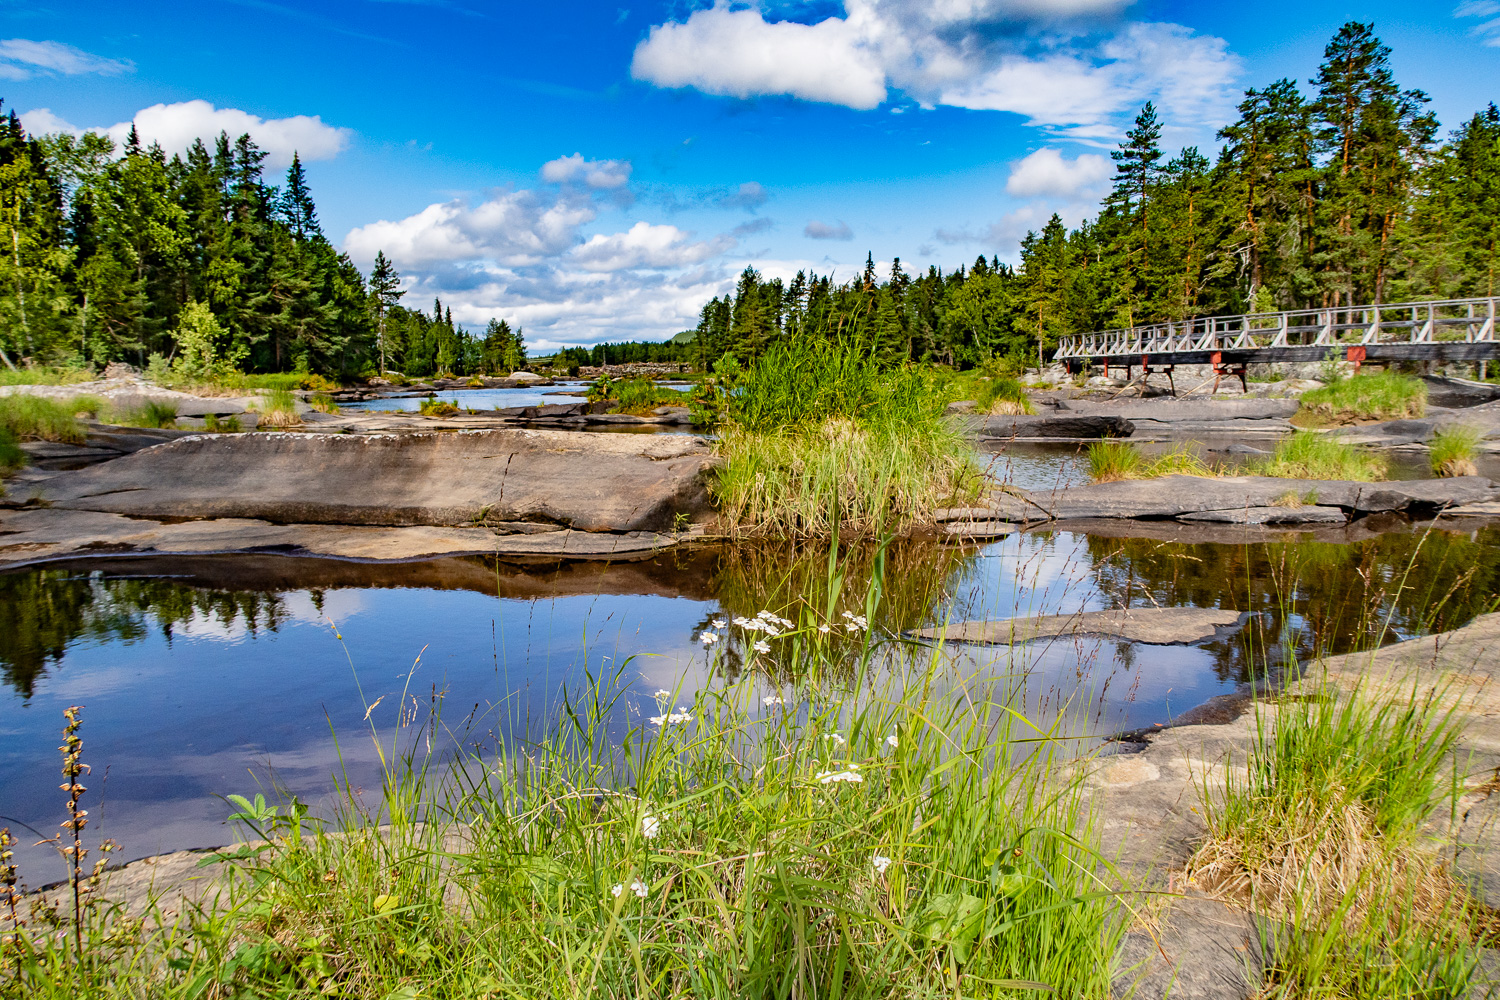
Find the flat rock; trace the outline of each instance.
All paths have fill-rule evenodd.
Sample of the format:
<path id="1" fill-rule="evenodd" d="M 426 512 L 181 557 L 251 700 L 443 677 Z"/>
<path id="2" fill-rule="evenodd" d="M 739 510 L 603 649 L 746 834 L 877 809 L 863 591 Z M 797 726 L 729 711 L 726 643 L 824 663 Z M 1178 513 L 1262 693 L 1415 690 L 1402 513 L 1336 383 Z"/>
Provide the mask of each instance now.
<path id="1" fill-rule="evenodd" d="M 1311 523 L 1342 524 L 1348 520 L 1342 508 L 1316 505 L 1304 505 L 1296 507 L 1263 506 L 1229 510 L 1202 511 L 1181 515 L 1180 520 L 1188 521 L 1234 524 L 1307 524 Z"/>
<path id="2" fill-rule="evenodd" d="M 1241 398 L 1232 399 L 1197 399 L 1163 398 L 1104 401 L 1084 400 L 1069 400 L 1064 404 L 1068 411 L 1082 415 L 1115 416 L 1128 420 L 1135 426 L 1137 435 L 1186 436 L 1219 433 L 1270 435 L 1290 434 L 1294 429 L 1289 420 L 1301 406 L 1296 399 Z"/>
<path id="3" fill-rule="evenodd" d="M 280 553 L 360 560 L 408 560 L 467 555 L 494 555 L 519 561 L 558 560 L 625 560 L 638 558 L 675 545 L 676 538 L 651 532 L 599 533 L 562 529 L 519 531 L 515 527 L 359 526 L 319 524 L 279 524 L 248 518 L 220 518 L 175 522 L 163 522 L 109 513 L 48 508 L 0 512 L 0 568 L 89 556 L 133 554 L 204 556 L 237 553 Z"/>
<path id="4" fill-rule="evenodd" d="M 1242 511 L 1248 508 L 1273 507 L 1290 494 L 1304 499 L 1305 504 L 1335 507 L 1357 515 L 1391 511 L 1432 511 L 1456 506 L 1500 499 L 1500 492 L 1488 478 L 1477 476 L 1440 479 L 1367 483 L 1254 477 L 1210 478 L 1174 475 L 1154 479 L 1101 483 L 1028 493 L 1026 499 L 1055 519 L 1128 518 L 1175 518 L 1207 511 Z"/>
<path id="5" fill-rule="evenodd" d="M 1195 643 L 1214 638 L 1243 624 L 1246 616 L 1240 612 L 1225 609 L 1181 608 L 1135 608 L 1122 610 L 1081 612 L 1074 614 L 951 623 L 940 627 L 915 630 L 911 634 L 921 638 L 954 642 L 1007 645 L 1039 639 L 1078 635 L 1104 636 L 1139 643 L 1162 645 Z"/>
<path id="6" fill-rule="evenodd" d="M 498 429 L 389 435 L 270 433 L 188 436 L 98 466 L 57 476 L 43 484 L 42 499 L 60 508 L 115 513 L 148 518 L 251 518 L 286 524 L 405 525 L 464 526 L 494 521 L 547 521 L 587 531 L 635 531 L 670 527 L 678 514 L 696 514 L 709 506 L 703 473 L 715 460 L 706 441 L 690 435 L 611 435 L 528 429 Z"/>
<path id="7" fill-rule="evenodd" d="M 996 415 L 963 417 L 964 424 L 981 438 L 1119 438 L 1132 436 L 1136 428 L 1130 420 L 1118 415 L 1078 415 L 1063 413 L 1059 415 Z"/>
<path id="8" fill-rule="evenodd" d="M 946 536 L 954 538 L 973 539 L 1002 537 L 1014 533 L 1017 529 L 1015 523 L 999 520 L 966 520 L 945 522 L 942 527 Z"/>

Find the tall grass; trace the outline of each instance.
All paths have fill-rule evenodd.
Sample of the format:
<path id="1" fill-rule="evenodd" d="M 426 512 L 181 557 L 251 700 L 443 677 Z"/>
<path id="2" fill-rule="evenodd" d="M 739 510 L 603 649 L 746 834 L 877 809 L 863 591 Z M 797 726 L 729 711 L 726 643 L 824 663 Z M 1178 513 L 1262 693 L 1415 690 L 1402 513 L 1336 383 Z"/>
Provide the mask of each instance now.
<path id="1" fill-rule="evenodd" d="M 21 393 L 0 397 L 0 428 L 16 440 L 39 440 L 82 444 L 86 433 L 75 415 L 77 411 L 71 400 L 57 400 Z"/>
<path id="2" fill-rule="evenodd" d="M 618 411 L 627 414 L 645 415 L 662 406 L 680 406 L 686 404 L 687 398 L 682 393 L 645 378 L 634 378 L 612 382 L 612 398 L 618 402 Z"/>
<path id="3" fill-rule="evenodd" d="M 1478 429 L 1464 425 L 1452 425 L 1438 429 L 1429 443 L 1429 461 L 1432 472 L 1441 477 L 1466 476 L 1478 475 L 1478 470 L 1475 461 L 1482 435 Z"/>
<path id="4" fill-rule="evenodd" d="M 97 995 L 390 997 L 841 998 L 856 1000 L 965 996 L 1105 998 L 1124 923 L 1098 875 L 1104 867 L 1078 781 L 1051 768 L 1050 744 L 1019 746 L 1003 704 L 948 696 L 933 661 L 902 687 L 868 673 L 845 690 L 764 688 L 748 680 L 690 699 L 664 691 L 635 711 L 611 680 L 575 693 L 549 730 L 469 748 L 447 766 L 421 749 L 442 727 L 372 734 L 386 763 L 383 793 L 373 807 L 350 788 L 337 822 L 313 824 L 296 802 L 278 808 L 240 798 L 238 818 L 261 843 L 237 854 L 247 864 L 213 913 L 187 913 L 133 951 L 156 959 L 131 965 L 125 948 L 110 962 L 74 961 L 65 942 L 51 933 L 28 934 L 16 951 L 16 982 L 30 998 Z M 775 656 L 817 666 L 821 622 L 806 616 L 763 635 Z"/>
<path id="5" fill-rule="evenodd" d="M 1137 446 L 1129 442 L 1114 440 L 1103 440 L 1090 445 L 1086 455 L 1089 474 L 1092 481 L 1101 483 L 1140 479 L 1150 479 L 1170 475 L 1183 475 L 1210 477 L 1218 475 L 1218 471 L 1206 463 L 1187 445 L 1148 459 Z"/>
<path id="6" fill-rule="evenodd" d="M 1245 778 L 1229 769 L 1222 800 L 1205 811 L 1210 833 L 1189 862 L 1189 874 L 1200 888 L 1272 916 L 1264 997 L 1411 997 L 1463 996 L 1477 959 L 1475 912 L 1467 890 L 1422 835 L 1423 823 L 1454 800 L 1459 786 L 1451 775 L 1458 727 L 1436 697 L 1416 694 L 1395 703 L 1373 701 L 1362 694 L 1317 687 L 1309 696 L 1277 705 L 1272 718 L 1258 712 L 1256 739 Z"/>
<path id="7" fill-rule="evenodd" d="M 1035 410 L 1019 380 L 1011 377 L 997 376 L 983 381 L 979 385 L 975 407 L 978 412 L 993 414 L 1034 414 Z"/>
<path id="8" fill-rule="evenodd" d="M 296 398 L 289 389 L 273 389 L 250 404 L 260 414 L 258 427 L 281 427 L 301 425 L 301 418 L 297 411 Z"/>
<path id="9" fill-rule="evenodd" d="M 1308 392 L 1300 396 L 1303 409 L 1326 423 L 1346 423 L 1363 420 L 1384 420 L 1420 417 L 1426 412 L 1427 388 L 1419 378 L 1390 371 L 1356 375 Z"/>
<path id="10" fill-rule="evenodd" d="M 1383 455 L 1354 446 L 1327 435 L 1311 431 L 1299 431 L 1278 443 L 1271 456 L 1248 465 L 1246 471 L 1252 474 L 1272 477 L 1366 482 L 1383 480 L 1388 474 L 1388 461 Z"/>
<path id="11" fill-rule="evenodd" d="M 750 369 L 722 366 L 714 400 L 720 422 L 719 452 L 724 457 L 712 489 L 733 531 L 796 537 L 899 532 L 928 519 L 935 508 L 969 503 L 983 483 L 967 443 L 942 417 L 947 397 L 932 374 L 916 368 L 882 368 L 872 353 L 851 345 L 804 339 L 772 346 Z"/>
<path id="12" fill-rule="evenodd" d="M 0 474 L 8 473 L 24 467 L 29 462 L 29 457 L 25 451 L 19 447 L 16 437 L 9 429 L 0 428 Z"/>

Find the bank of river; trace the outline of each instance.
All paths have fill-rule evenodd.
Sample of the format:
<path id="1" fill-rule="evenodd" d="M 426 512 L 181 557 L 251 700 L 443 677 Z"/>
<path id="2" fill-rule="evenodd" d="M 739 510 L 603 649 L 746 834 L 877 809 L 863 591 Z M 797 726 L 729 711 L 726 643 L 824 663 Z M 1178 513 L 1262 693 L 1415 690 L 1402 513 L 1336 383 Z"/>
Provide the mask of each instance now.
<path id="1" fill-rule="evenodd" d="M 616 738 L 657 710 L 653 691 L 673 689 L 681 702 L 749 673 L 760 698 L 792 693 L 774 653 L 754 657 L 743 634 L 705 650 L 697 636 L 718 619 L 828 607 L 827 553 L 741 547 L 687 547 L 630 565 L 572 564 L 549 570 L 525 570 L 475 558 L 383 565 L 272 556 L 85 561 L 0 575 L 0 734 L 0 813 L 50 834 L 59 818 L 55 746 L 63 707 L 83 704 L 95 834 L 120 840 L 124 859 L 229 840 L 222 794 L 278 790 L 327 807 L 335 780 L 347 780 L 376 803 L 381 785 L 371 725 L 385 741 L 480 742 L 531 732 L 556 713 L 565 690 L 578 697 L 594 679 L 616 677 L 628 688 L 614 717 Z M 1109 733 L 1169 723 L 1182 712 L 1239 688 L 1256 671 L 1323 650 L 1339 652 L 1376 639 L 1388 615 L 1387 641 L 1460 625 L 1488 605 L 1500 584 L 1500 529 L 1425 532 L 1415 527 L 1352 543 L 1180 544 L 1055 532 L 1020 534 L 978 548 L 901 543 L 877 560 L 869 550 L 850 555 L 840 608 L 859 610 L 875 576 L 882 596 L 869 625 L 880 668 L 895 671 L 934 648 L 905 638 L 912 629 L 946 622 L 1127 607 L 1229 608 L 1254 614 L 1247 626 L 1194 645 L 1149 645 L 1073 635 L 1014 648 L 954 644 L 941 653 L 950 684 L 999 684 L 1015 708 L 1088 749 Z M 832 660 L 844 667 L 817 683 L 838 686 L 853 676 L 864 638 L 846 632 Z M 20 860 L 32 884 L 59 877 L 57 859 L 45 848 L 26 848 Z M 423 730 L 440 702 L 442 726 Z"/>
<path id="2" fill-rule="evenodd" d="M 534 387 L 439 390 L 429 394 L 396 394 L 341 404 L 341 410 L 356 411 L 417 412 L 425 398 L 432 398 L 452 403 L 462 409 L 490 410 L 571 402 L 578 398 L 575 394 L 587 390 L 588 382 L 578 382 Z M 693 388 L 691 383 L 660 383 L 663 387 L 685 392 Z"/>

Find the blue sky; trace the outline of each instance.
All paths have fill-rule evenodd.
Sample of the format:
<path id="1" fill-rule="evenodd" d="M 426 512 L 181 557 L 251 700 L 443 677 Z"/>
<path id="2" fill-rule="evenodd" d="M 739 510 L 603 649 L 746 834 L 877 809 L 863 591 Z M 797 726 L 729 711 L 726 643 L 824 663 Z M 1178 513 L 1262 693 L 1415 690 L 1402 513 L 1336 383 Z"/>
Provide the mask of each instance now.
<path id="1" fill-rule="evenodd" d="M 1349 18 L 1374 20 L 1402 85 L 1426 89 L 1446 130 L 1500 95 L 1500 0 L 1432 4 L 1271 0 L 1242 4 L 1144 0 L 858 0 L 718 5 L 690 1 L 520 4 L 462 0 L 202 0 L 180 3 L 9 0 L 0 10 L 0 93 L 33 131 L 138 128 L 171 150 L 224 129 L 254 133 L 279 171 L 300 150 L 329 236 L 365 267 L 381 248 L 408 279 L 408 304 L 426 305 L 438 294 L 469 327 L 498 315 L 523 324 L 533 348 L 666 336 L 694 323 L 698 307 L 750 264 L 773 276 L 808 268 L 850 276 L 872 251 L 877 261 L 949 268 L 983 253 L 1014 259 L 1018 239 L 1057 210 L 1072 223 L 1090 213 L 1111 172 L 1106 154 L 1145 99 L 1159 103 L 1172 147 L 1195 143 L 1208 151 L 1245 87 L 1313 75 L 1327 39 Z"/>

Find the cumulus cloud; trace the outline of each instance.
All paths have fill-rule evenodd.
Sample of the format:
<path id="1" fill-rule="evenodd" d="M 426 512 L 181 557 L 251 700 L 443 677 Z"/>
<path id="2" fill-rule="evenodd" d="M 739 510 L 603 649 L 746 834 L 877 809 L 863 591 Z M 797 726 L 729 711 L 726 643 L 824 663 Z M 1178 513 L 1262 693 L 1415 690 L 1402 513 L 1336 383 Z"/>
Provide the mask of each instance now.
<path id="1" fill-rule="evenodd" d="M 690 234 L 670 225 L 652 225 L 639 220 L 626 232 L 607 235 L 597 233 L 570 253 L 570 260 L 587 271 L 614 271 L 630 268 L 673 269 L 697 264 L 730 248 L 734 242 L 731 237 L 709 242 L 691 242 Z"/>
<path id="2" fill-rule="evenodd" d="M 289 165 L 295 152 L 304 160 L 330 160 L 345 148 L 353 134 L 351 130 L 327 125 L 319 116 L 295 116 L 269 120 L 235 108 L 218 108 L 203 99 L 171 104 L 157 104 L 137 112 L 133 119 L 103 128 L 86 129 L 75 126 L 43 107 L 20 115 L 28 132 L 39 134 L 62 132 L 81 134 L 85 131 L 104 132 L 118 143 L 125 142 L 133 124 L 143 144 L 158 143 L 169 153 L 184 152 L 196 138 L 211 144 L 221 131 L 233 138 L 248 132 L 261 149 L 268 153 L 266 164 L 274 169 Z"/>
<path id="3" fill-rule="evenodd" d="M 853 233 L 849 226 L 841 220 L 834 225 L 815 220 L 807 223 L 804 229 L 804 235 L 808 238 L 822 240 L 833 240 L 848 241 L 853 239 Z"/>
<path id="4" fill-rule="evenodd" d="M 1500 47 L 1500 7 L 1500 3 L 1495 0 L 1466 0 L 1456 7 L 1453 16 L 1460 19 L 1473 18 L 1486 19 L 1471 29 L 1471 34 L 1480 39 L 1482 44 L 1491 47 Z"/>
<path id="5" fill-rule="evenodd" d="M 770 229 L 774 224 L 770 218 L 759 217 L 736 226 L 731 232 L 735 237 L 742 237 L 756 234 Z"/>
<path id="6" fill-rule="evenodd" d="M 97 56 L 61 42 L 14 38 L 0 41 L 0 79 L 27 80 L 39 73 L 69 75 L 97 74 L 114 75 L 133 71 L 134 65 L 127 60 L 116 60 Z"/>
<path id="7" fill-rule="evenodd" d="M 579 152 L 569 156 L 560 157 L 544 164 L 541 170 L 542 180 L 555 184 L 580 183 L 594 190 L 611 190 L 623 187 L 629 183 L 632 167 L 629 162 L 616 160 L 586 160 Z"/>
<path id="8" fill-rule="evenodd" d="M 1055 148 L 1042 148 L 1013 163 L 1006 185 L 1006 193 L 1016 197 L 1093 198 L 1104 192 L 1114 172 L 1110 158 L 1095 154 L 1083 154 L 1069 161 Z"/>
<path id="9" fill-rule="evenodd" d="M 662 87 L 692 87 L 708 93 L 740 97 L 783 95 L 863 109 L 877 107 L 896 89 L 924 104 L 1013 112 L 1038 125 L 1067 130 L 1079 137 L 1113 135 L 1118 114 L 1154 98 L 1171 120 L 1186 127 L 1214 122 L 1233 105 L 1232 85 L 1241 65 L 1223 40 L 1168 23 L 1113 23 L 1127 3 L 1120 0 L 974 0 L 937 4 L 906 0 L 844 0 L 845 15 L 807 24 L 790 20 L 769 20 L 760 8 L 733 9 L 722 0 L 712 8 L 695 11 L 685 21 L 656 25 L 634 51 L 632 75 Z"/>
<path id="10" fill-rule="evenodd" d="M 576 153 L 544 164 L 537 188 L 493 190 L 480 197 L 452 199 L 433 204 L 406 218 L 378 221 L 353 229 L 342 246 L 364 268 L 382 250 L 402 273 L 413 302 L 440 296 L 461 323 L 480 326 L 493 316 L 523 325 L 530 344 L 538 349 L 610 339 L 660 339 L 695 324 L 701 303 L 732 288 L 736 270 L 724 256 L 741 237 L 762 228 L 758 219 L 732 232 L 704 239 L 674 225 L 635 220 L 621 228 L 607 225 L 626 203 L 627 185 L 615 186 L 613 178 L 629 178 L 632 164 L 625 161 L 591 161 Z M 765 194 L 757 183 L 719 192 L 758 204 Z"/>

